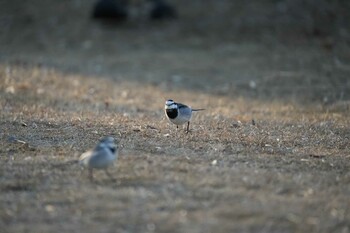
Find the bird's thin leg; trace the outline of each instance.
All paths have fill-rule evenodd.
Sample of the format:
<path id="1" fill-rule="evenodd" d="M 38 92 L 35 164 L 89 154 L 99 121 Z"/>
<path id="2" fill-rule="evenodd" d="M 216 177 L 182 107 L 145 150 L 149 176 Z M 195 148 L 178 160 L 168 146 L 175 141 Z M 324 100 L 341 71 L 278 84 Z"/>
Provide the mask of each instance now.
<path id="1" fill-rule="evenodd" d="M 190 122 L 188 121 L 186 133 L 190 132 L 189 131 L 189 128 Z"/>
<path id="2" fill-rule="evenodd" d="M 109 178 L 113 181 L 115 180 L 113 176 L 109 173 L 108 169 L 105 169 L 105 172 Z"/>
<path id="3" fill-rule="evenodd" d="M 94 169 L 90 168 L 89 167 L 88 174 L 90 181 L 93 181 L 93 170 Z"/>

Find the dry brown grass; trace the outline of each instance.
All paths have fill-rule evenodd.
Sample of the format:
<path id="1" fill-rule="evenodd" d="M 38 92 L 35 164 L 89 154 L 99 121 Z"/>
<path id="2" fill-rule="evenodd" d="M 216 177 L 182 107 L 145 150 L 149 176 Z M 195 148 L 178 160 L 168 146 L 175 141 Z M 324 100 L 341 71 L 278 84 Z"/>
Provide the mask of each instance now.
<path id="1" fill-rule="evenodd" d="M 350 90 L 349 47 L 345 39 L 330 49 L 323 44 L 331 38 L 311 38 L 307 35 L 283 38 L 268 36 L 268 29 L 260 41 L 246 35 L 232 40 L 231 34 L 222 28 L 211 28 L 217 22 L 211 15 L 204 22 L 213 33 L 221 30 L 221 38 L 200 30 L 203 26 L 200 21 L 192 23 L 191 7 L 183 9 L 183 16 L 178 21 L 158 24 L 140 23 L 134 19 L 117 28 L 106 28 L 84 19 L 87 5 L 76 11 L 79 0 L 74 3 L 52 3 L 36 8 L 27 6 L 20 9 L 17 19 L 7 12 L 4 17 L 13 25 L 2 29 L 7 33 L 1 35 L 0 76 L 0 232 L 259 232 L 349 232 L 350 218 L 349 128 Z M 104 135 L 112 135 L 119 141 L 120 156 L 116 165 L 111 171 L 117 182 L 112 181 L 102 172 L 96 172 L 96 181 L 91 183 L 82 169 L 74 162 L 82 152 L 92 147 Z M 163 105 L 167 97 L 207 110 L 194 115 L 189 135 L 168 123 L 164 116 Z M 217 12 L 228 13 L 222 7 L 230 2 L 218 4 Z M 48 20 L 39 20 L 38 11 Z M 199 1 L 190 4 L 194 10 Z M 50 15 L 56 10 L 63 15 Z M 61 26 L 52 27 L 58 21 Z M 30 38 L 33 43 L 25 43 Z"/>

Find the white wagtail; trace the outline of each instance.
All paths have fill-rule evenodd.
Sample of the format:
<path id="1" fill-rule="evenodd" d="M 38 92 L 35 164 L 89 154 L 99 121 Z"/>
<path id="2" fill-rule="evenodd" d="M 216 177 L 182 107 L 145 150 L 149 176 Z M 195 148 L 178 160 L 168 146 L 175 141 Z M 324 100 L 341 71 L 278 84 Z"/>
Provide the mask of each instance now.
<path id="1" fill-rule="evenodd" d="M 82 154 L 79 159 L 80 164 L 85 167 L 88 168 L 89 173 L 89 177 L 92 182 L 93 179 L 93 169 L 104 169 L 107 175 L 112 179 L 113 179 L 112 175 L 108 172 L 107 168 L 112 165 L 117 158 L 118 156 L 117 146 L 113 137 L 107 136 L 109 137 L 104 137 L 97 145 L 93 150 L 90 150 Z"/>
<path id="2" fill-rule="evenodd" d="M 186 133 L 190 132 L 189 131 L 190 120 L 192 116 L 192 112 L 197 111 L 206 110 L 204 109 L 193 109 L 189 106 L 179 103 L 174 102 L 174 101 L 170 99 L 165 102 L 165 113 L 170 122 L 171 122 L 178 126 L 187 123 L 187 128 Z"/>

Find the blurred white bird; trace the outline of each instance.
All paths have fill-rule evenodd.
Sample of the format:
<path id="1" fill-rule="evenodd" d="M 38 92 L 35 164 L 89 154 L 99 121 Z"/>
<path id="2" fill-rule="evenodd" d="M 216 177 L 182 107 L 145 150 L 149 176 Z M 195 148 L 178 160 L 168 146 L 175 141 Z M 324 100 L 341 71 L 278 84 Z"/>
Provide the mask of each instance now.
<path id="1" fill-rule="evenodd" d="M 192 116 L 192 112 L 197 111 L 206 110 L 204 109 L 193 109 L 189 106 L 179 103 L 174 102 L 174 101 L 170 99 L 165 102 L 165 113 L 170 122 L 174 123 L 177 127 L 178 129 L 178 125 L 181 125 L 187 123 L 187 128 L 186 133 L 190 132 L 189 131 L 190 120 Z"/>
<path id="2" fill-rule="evenodd" d="M 107 175 L 112 179 L 113 179 L 112 175 L 107 171 L 108 167 L 112 165 L 117 158 L 118 156 L 117 146 L 113 137 L 107 136 L 109 137 L 104 137 L 97 145 L 93 150 L 90 150 L 82 154 L 79 159 L 79 163 L 83 166 L 87 168 L 88 168 L 89 173 L 89 177 L 92 182 L 93 179 L 93 169 L 104 169 Z"/>

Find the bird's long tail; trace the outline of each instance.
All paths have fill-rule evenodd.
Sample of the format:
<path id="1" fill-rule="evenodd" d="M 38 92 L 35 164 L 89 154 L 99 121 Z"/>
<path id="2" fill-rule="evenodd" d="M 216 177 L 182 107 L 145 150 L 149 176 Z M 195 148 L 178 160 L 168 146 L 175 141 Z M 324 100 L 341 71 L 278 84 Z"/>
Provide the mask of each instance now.
<path id="1" fill-rule="evenodd" d="M 192 109 L 192 111 L 202 111 L 207 109 Z"/>

